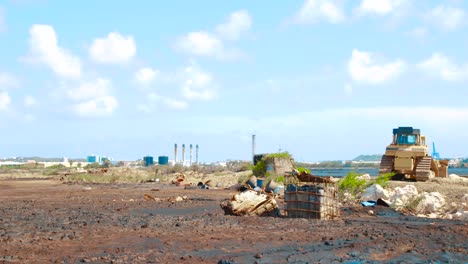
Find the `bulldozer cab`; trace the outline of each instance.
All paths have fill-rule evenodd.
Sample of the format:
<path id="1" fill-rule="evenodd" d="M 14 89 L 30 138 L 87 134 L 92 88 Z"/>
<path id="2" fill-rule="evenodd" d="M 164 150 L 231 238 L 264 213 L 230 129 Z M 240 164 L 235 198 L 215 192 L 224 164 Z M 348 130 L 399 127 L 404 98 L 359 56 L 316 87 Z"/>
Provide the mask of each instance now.
<path id="1" fill-rule="evenodd" d="M 398 127 L 400 128 L 393 129 L 393 140 L 392 144 L 395 145 L 409 145 L 424 146 L 426 145 L 425 140 L 425 136 L 421 135 L 419 129 L 414 129 L 411 127 Z"/>

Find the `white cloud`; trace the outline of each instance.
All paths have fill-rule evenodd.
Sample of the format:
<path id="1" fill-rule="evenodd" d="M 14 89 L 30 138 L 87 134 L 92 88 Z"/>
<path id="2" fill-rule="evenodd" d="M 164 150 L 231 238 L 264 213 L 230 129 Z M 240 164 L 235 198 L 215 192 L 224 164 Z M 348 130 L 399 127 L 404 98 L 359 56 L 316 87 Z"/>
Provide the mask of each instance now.
<path id="1" fill-rule="evenodd" d="M 24 106 L 27 107 L 32 107 L 36 105 L 37 103 L 36 99 L 34 97 L 27 95 L 29 96 L 25 96 L 24 101 Z"/>
<path id="2" fill-rule="evenodd" d="M 301 8 L 297 13 L 293 19 L 295 23 L 304 24 L 318 23 L 321 20 L 325 20 L 331 23 L 339 23 L 345 20 L 345 16 L 342 8 L 336 1 L 330 0 L 306 0 Z"/>
<path id="3" fill-rule="evenodd" d="M 146 68 L 142 68 L 136 72 L 135 76 L 135 80 L 139 83 L 143 85 L 151 84 L 160 73 L 158 70 L 153 69 L 149 67 L 144 67 Z"/>
<path id="4" fill-rule="evenodd" d="M 350 75 L 353 80 L 363 82 L 370 84 L 377 84 L 382 83 L 395 78 L 399 76 L 403 72 L 406 67 L 406 63 L 399 59 L 392 62 L 381 64 L 375 64 L 372 53 L 359 51 L 355 48 L 352 52 L 352 55 L 348 63 L 348 70 Z"/>
<path id="5" fill-rule="evenodd" d="M 112 114 L 118 105 L 117 101 L 114 97 L 110 96 L 103 96 L 75 104 L 73 107 L 74 112 L 78 115 L 84 117 L 96 117 L 108 115 Z"/>
<path id="6" fill-rule="evenodd" d="M 135 56 L 136 52 L 136 45 L 134 40 L 132 36 L 128 36 L 126 37 L 121 35 L 117 32 L 111 32 L 104 38 L 98 38 L 94 40 L 89 50 L 91 58 L 95 61 L 99 63 L 122 63 L 126 62 L 130 60 Z"/>
<path id="7" fill-rule="evenodd" d="M 426 16 L 428 21 L 435 24 L 440 27 L 447 30 L 454 30 L 464 24 L 466 16 L 464 10 L 459 8 L 452 7 L 444 5 L 439 5 L 432 9 Z"/>
<path id="8" fill-rule="evenodd" d="M 249 30 L 252 24 L 252 20 L 249 14 L 246 10 L 241 10 L 232 13 L 229 17 L 228 21 L 226 23 L 218 25 L 216 28 L 216 32 L 222 37 L 233 40 L 239 39 L 240 35 L 244 32 Z"/>
<path id="9" fill-rule="evenodd" d="M 111 82 L 108 79 L 99 78 L 93 82 L 83 82 L 82 84 L 75 88 L 68 90 L 67 94 L 69 98 L 76 101 L 79 100 L 83 100 L 90 99 L 107 95 L 110 91 Z"/>
<path id="10" fill-rule="evenodd" d="M 206 32 L 201 31 L 199 32 L 192 32 L 187 34 L 187 35 L 180 38 L 177 44 L 178 48 L 184 51 L 184 52 L 199 56 L 219 56 L 223 53 L 224 49 L 222 41 L 218 37 L 213 34 Z"/>
<path id="11" fill-rule="evenodd" d="M 448 57 L 442 54 L 438 53 L 434 53 L 431 57 L 424 61 L 418 64 L 418 67 L 423 70 L 430 74 L 435 75 L 446 81 L 457 81 L 466 79 L 468 76 L 468 65 L 462 66 L 457 65 L 451 61 Z"/>
<path id="12" fill-rule="evenodd" d="M 116 98 L 110 95 L 112 85 L 110 81 L 102 78 L 99 78 L 92 82 L 83 82 L 78 86 L 67 90 L 66 97 L 72 101 L 72 111 L 79 116 L 86 117 L 98 117 L 112 114 L 118 105 Z"/>
<path id="13" fill-rule="evenodd" d="M 4 111 L 8 109 L 11 102 L 11 99 L 7 92 L 0 92 L 0 111 Z"/>
<path id="14" fill-rule="evenodd" d="M 212 74 L 202 69 L 192 60 L 189 65 L 172 73 L 167 73 L 158 75 L 158 79 L 162 80 L 160 89 L 157 94 L 154 90 L 148 90 L 144 91 L 147 101 L 136 105 L 139 112 L 149 113 L 157 108 L 164 107 L 179 110 L 188 109 L 190 101 L 204 100 L 207 101 L 212 100 L 216 97 L 217 93 L 216 85 Z M 174 87 L 180 87 L 180 90 L 174 90 L 170 88 Z"/>
<path id="15" fill-rule="evenodd" d="M 33 61 L 37 61 L 46 65 L 52 69 L 57 74 L 64 77 L 77 78 L 81 77 L 81 63 L 79 58 L 73 55 L 66 50 L 58 46 L 57 36 L 53 27 L 49 25 L 36 25 L 31 26 L 30 33 L 30 47 L 33 57 Z"/>
<path id="16" fill-rule="evenodd" d="M 178 38 L 175 45 L 176 49 L 191 55 L 200 56 L 211 57 L 219 59 L 228 59 L 228 60 L 241 58 L 245 56 L 242 52 L 234 48 L 226 48 L 223 39 L 234 40 L 238 40 L 242 33 L 248 31 L 252 24 L 252 19 L 246 10 L 241 10 L 232 13 L 226 23 L 216 26 L 214 32 L 208 31 L 194 31 Z"/>
<path id="17" fill-rule="evenodd" d="M 0 73 L 0 90 L 8 88 L 15 87 L 19 86 L 19 82 L 17 78 L 14 76 L 10 74 L 6 73 Z"/>
<path id="18" fill-rule="evenodd" d="M 356 12 L 360 15 L 374 14 L 377 15 L 387 15 L 393 12 L 399 8 L 405 5 L 408 1 L 406 0 L 362 0 L 360 4 L 356 9 Z"/>
<path id="19" fill-rule="evenodd" d="M 167 106 L 168 108 L 173 109 L 182 110 L 188 108 L 188 106 L 187 102 L 180 100 L 159 95 L 155 93 L 150 93 L 148 96 L 152 104 L 151 103 L 150 107 L 154 107 L 154 103 L 158 103 L 160 102 Z M 141 108 L 144 109 L 149 109 L 151 108 L 145 107 Z"/>
<path id="20" fill-rule="evenodd" d="M 182 90 L 182 96 L 188 99 L 195 100 L 211 100 L 216 96 L 216 92 L 214 88 L 213 80 L 213 76 L 209 73 L 204 71 L 195 65 L 193 64 L 185 68 L 184 73 L 184 82 Z"/>

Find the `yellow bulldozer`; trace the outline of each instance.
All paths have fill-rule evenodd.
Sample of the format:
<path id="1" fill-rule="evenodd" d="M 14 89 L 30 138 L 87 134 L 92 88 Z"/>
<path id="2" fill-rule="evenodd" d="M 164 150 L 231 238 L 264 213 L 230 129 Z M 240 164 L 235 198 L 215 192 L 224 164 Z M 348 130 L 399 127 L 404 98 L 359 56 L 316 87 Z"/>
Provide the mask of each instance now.
<path id="1" fill-rule="evenodd" d="M 393 138 L 391 144 L 387 147 L 384 155 L 383 155 L 380 163 L 379 174 L 390 173 L 394 173 L 393 179 L 403 179 L 419 181 L 426 181 L 434 177 L 447 177 L 448 173 L 448 160 L 437 160 L 430 156 L 428 150 L 426 143 L 426 137 L 420 133 L 420 129 L 415 129 L 411 127 L 399 127 L 394 129 L 393 130 Z"/>

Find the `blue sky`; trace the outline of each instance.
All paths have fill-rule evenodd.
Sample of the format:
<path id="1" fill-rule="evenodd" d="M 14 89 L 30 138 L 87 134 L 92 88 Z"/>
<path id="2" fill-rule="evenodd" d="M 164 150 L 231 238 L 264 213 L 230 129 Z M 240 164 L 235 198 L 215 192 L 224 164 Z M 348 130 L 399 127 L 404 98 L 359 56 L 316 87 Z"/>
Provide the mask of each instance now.
<path id="1" fill-rule="evenodd" d="M 1 0 L 0 8 L 0 157 L 22 156 L 67 157 L 78 158 L 93 154 L 110 156 L 117 160 L 134 160 L 146 155 L 168 155 L 173 159 L 173 144 L 200 144 L 200 161 L 219 161 L 229 159 L 251 159 L 251 134 L 257 134 L 257 153 L 287 150 L 299 161 L 351 159 L 360 154 L 382 153 L 391 139 L 392 128 L 400 126 L 413 126 L 421 129 L 444 157 L 467 157 L 468 103 L 468 33 L 467 3 L 463 1 L 360 0 L 256 1 L 115 1 Z"/>

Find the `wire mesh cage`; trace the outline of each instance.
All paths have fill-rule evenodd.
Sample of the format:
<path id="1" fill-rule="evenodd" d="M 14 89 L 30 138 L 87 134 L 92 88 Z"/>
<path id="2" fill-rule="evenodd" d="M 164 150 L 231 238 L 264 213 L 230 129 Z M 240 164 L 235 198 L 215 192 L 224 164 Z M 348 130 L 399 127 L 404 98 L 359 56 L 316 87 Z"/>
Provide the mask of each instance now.
<path id="1" fill-rule="evenodd" d="M 337 196 L 337 187 L 335 182 L 328 178 L 320 177 L 305 173 L 295 174 L 293 173 L 285 176 L 285 203 L 286 201 L 285 212 L 287 217 L 296 218 L 303 218 L 329 220 L 339 217 L 339 206 Z"/>

